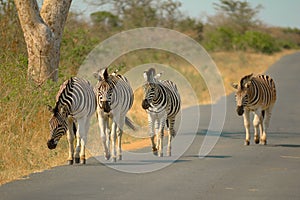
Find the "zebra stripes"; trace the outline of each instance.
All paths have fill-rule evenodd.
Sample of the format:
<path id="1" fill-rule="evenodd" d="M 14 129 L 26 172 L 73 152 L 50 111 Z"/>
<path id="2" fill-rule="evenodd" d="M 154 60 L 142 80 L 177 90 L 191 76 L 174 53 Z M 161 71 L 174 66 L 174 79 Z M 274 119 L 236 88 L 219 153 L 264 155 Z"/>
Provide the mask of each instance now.
<path id="1" fill-rule="evenodd" d="M 103 70 L 99 71 L 99 73 L 95 75 L 98 80 L 98 82 L 95 87 L 95 92 L 97 100 L 97 116 L 99 124 L 100 130 L 100 135 L 102 140 L 102 144 L 104 149 L 104 156 L 108 161 L 112 155 L 112 161 L 116 162 L 118 154 L 118 159 L 121 160 L 122 158 L 122 153 L 121 140 L 123 131 L 124 123 L 130 127 L 130 128 L 134 129 L 134 126 L 131 122 L 126 116 L 127 113 L 132 106 L 134 98 L 132 89 L 127 79 L 123 76 L 115 72 L 109 75 L 106 68 Z M 109 125 L 109 117 L 112 121 L 111 130 L 110 132 Z M 112 149 L 110 154 L 110 140 L 112 143 Z M 116 148 L 116 140 L 118 136 L 118 143 Z"/>
<path id="2" fill-rule="evenodd" d="M 161 74 L 155 74 L 155 69 L 151 68 L 149 70 L 144 72 L 144 78 L 146 82 L 143 87 L 144 87 L 144 99 L 142 102 L 142 108 L 146 110 L 148 114 L 149 133 L 151 138 L 152 146 L 152 150 L 155 155 L 158 154 L 161 158 L 163 155 L 163 146 L 164 128 L 166 123 L 169 130 L 169 134 L 167 154 L 169 157 L 171 154 L 171 143 L 172 137 L 175 137 L 176 133 L 174 128 L 175 120 L 176 116 L 180 110 L 181 102 L 179 93 L 175 84 L 168 80 L 161 81 L 157 80 Z M 156 130 L 157 144 L 155 144 L 154 140 Z"/>
<path id="3" fill-rule="evenodd" d="M 93 88 L 87 80 L 82 79 L 74 77 L 66 81 L 62 84 L 58 93 L 57 92 L 55 108 L 49 106 L 49 110 L 53 113 L 53 115 L 49 122 L 50 126 L 50 130 L 51 136 L 47 143 L 49 149 L 55 149 L 60 138 L 68 132 L 67 136 L 69 144 L 69 155 L 68 160 L 69 164 L 73 164 L 73 160 L 75 156 L 75 162 L 78 163 L 80 158 L 81 163 L 85 165 L 85 146 L 87 138 L 87 134 L 89 129 L 89 125 L 90 119 L 96 109 L 96 100 Z M 77 141 L 76 146 L 76 151 L 74 155 L 74 132 L 76 132 Z"/>
<path id="4" fill-rule="evenodd" d="M 245 145 L 249 145 L 250 141 L 250 135 L 249 131 L 250 125 L 250 120 L 249 113 L 252 112 L 254 113 L 254 118 L 253 122 L 254 128 L 254 140 L 256 144 L 260 142 L 260 143 L 265 145 L 267 142 L 267 138 L 266 131 L 269 125 L 272 109 L 275 103 L 276 99 L 276 91 L 275 84 L 273 80 L 270 76 L 264 75 L 253 76 L 253 74 L 245 76 L 241 79 L 239 84 L 233 84 L 232 86 L 237 90 L 236 95 L 237 111 L 238 115 L 244 115 L 244 125 L 246 130 L 246 134 Z M 258 126 L 260 130 L 260 138 L 258 135 Z"/>

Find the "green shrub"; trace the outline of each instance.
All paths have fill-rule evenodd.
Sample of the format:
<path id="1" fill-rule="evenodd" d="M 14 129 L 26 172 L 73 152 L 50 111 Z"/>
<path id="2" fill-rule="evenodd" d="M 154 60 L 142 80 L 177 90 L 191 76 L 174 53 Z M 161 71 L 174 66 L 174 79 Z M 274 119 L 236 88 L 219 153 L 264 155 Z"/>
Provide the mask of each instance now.
<path id="1" fill-rule="evenodd" d="M 280 47 L 276 40 L 276 39 L 265 33 L 264 33 L 257 31 L 247 31 L 242 37 L 248 47 L 249 47 L 257 52 L 265 53 L 266 54 L 271 54 L 280 51 Z"/>

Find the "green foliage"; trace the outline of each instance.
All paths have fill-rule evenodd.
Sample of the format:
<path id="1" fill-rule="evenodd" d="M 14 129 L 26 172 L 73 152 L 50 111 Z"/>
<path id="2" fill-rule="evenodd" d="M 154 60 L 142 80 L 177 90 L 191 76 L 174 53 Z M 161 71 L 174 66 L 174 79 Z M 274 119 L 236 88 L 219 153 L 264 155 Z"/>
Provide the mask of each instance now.
<path id="1" fill-rule="evenodd" d="M 118 17 L 114 15 L 110 12 L 106 11 L 100 11 L 93 13 L 90 15 L 92 22 L 96 25 L 100 24 L 100 25 L 104 26 L 113 27 L 117 27 L 120 23 L 120 21 Z"/>
<path id="2" fill-rule="evenodd" d="M 253 8 L 248 1 L 227 0 L 220 0 L 220 3 L 214 3 L 215 7 L 215 9 L 222 13 L 225 13 L 225 15 L 229 20 L 239 31 L 243 33 L 248 30 L 250 29 L 248 28 L 255 27 L 260 21 L 256 19 L 258 14 L 262 8 L 261 4 Z"/>
<path id="3" fill-rule="evenodd" d="M 264 33 L 257 31 L 247 31 L 242 37 L 247 46 L 254 50 L 258 52 L 269 54 L 280 51 L 280 47 L 276 40 L 276 39 L 265 33 Z"/>
<path id="4" fill-rule="evenodd" d="M 268 34 L 258 31 L 246 31 L 243 35 L 233 29 L 228 27 L 221 27 L 214 31 L 212 31 L 209 35 L 205 35 L 210 39 L 205 41 L 204 46 L 209 50 L 224 50 L 228 51 L 233 50 L 253 50 L 260 53 L 271 54 L 280 51 L 281 47 L 277 40 Z"/>

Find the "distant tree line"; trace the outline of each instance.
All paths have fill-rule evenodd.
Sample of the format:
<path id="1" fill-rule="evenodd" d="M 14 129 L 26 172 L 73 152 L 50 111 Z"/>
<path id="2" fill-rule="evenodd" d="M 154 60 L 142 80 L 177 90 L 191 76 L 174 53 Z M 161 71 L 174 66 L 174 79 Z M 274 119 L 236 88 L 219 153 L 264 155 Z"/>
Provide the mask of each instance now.
<path id="1" fill-rule="evenodd" d="M 192 17 L 184 15 L 180 10 L 181 4 L 178 0 L 100 0 L 96 2 L 91 0 L 85 0 L 86 2 L 99 7 L 99 11 L 91 14 L 90 19 L 86 20 L 76 13 L 69 13 L 67 20 L 64 26 L 64 31 L 60 46 L 60 58 L 58 78 L 67 74 L 76 74 L 77 69 L 91 50 L 100 42 L 121 31 L 127 30 L 140 27 L 163 27 L 173 29 L 181 32 L 189 36 L 202 45 L 209 51 L 246 51 L 270 54 L 285 49 L 292 49 L 300 47 L 300 30 L 296 28 L 278 27 L 271 27 L 264 24 L 257 16 L 263 8 L 259 5 L 253 7 L 249 1 L 239 0 L 221 0 L 213 5 L 217 13 L 212 16 L 207 16 L 207 20 Z M 26 43 L 22 31 L 15 3 L 20 1 L 8 0 L 0 0 L 0 34 L 1 40 L 0 47 L 2 50 L 0 54 L 1 63 L 10 62 L 18 62 L 26 67 L 26 63 L 29 62 Z M 109 10 L 103 10 L 103 8 L 109 8 Z"/>

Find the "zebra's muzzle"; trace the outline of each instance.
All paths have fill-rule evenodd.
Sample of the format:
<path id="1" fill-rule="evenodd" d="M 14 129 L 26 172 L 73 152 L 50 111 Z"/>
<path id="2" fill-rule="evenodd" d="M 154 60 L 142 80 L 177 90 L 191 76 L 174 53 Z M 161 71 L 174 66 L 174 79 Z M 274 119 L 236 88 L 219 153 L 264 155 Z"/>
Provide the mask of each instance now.
<path id="1" fill-rule="evenodd" d="M 239 116 L 243 115 L 244 111 L 244 107 L 242 106 L 237 106 L 237 110 L 236 108 L 237 113 Z"/>
<path id="2" fill-rule="evenodd" d="M 150 105 L 147 99 L 144 99 L 142 102 L 142 107 L 143 109 L 147 109 L 151 106 Z"/>
<path id="3" fill-rule="evenodd" d="M 112 110 L 111 109 L 110 105 L 108 101 L 103 101 L 102 103 L 102 107 L 104 111 L 104 112 L 108 113 Z"/>
<path id="4" fill-rule="evenodd" d="M 50 150 L 51 148 L 51 150 L 56 148 L 57 144 L 57 141 L 56 143 L 54 139 L 50 139 L 49 141 L 48 139 L 47 145 Z"/>

